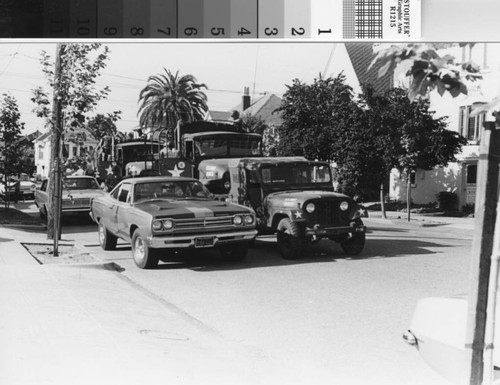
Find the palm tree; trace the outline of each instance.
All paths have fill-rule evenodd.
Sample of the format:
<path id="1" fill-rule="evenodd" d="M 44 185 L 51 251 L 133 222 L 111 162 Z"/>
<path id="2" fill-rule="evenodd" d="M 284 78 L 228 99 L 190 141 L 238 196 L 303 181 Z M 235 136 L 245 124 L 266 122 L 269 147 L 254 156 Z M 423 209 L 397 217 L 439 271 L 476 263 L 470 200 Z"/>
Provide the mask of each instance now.
<path id="1" fill-rule="evenodd" d="M 144 129 L 175 128 L 178 121 L 187 122 L 203 120 L 208 109 L 207 103 L 207 97 L 201 88 L 207 88 L 205 84 L 199 84 L 194 76 L 189 74 L 181 77 L 177 71 L 174 76 L 169 70 L 164 68 L 165 74 L 154 75 L 149 77 L 147 84 L 141 91 L 139 97 L 140 106 L 138 112 L 140 127 Z"/>

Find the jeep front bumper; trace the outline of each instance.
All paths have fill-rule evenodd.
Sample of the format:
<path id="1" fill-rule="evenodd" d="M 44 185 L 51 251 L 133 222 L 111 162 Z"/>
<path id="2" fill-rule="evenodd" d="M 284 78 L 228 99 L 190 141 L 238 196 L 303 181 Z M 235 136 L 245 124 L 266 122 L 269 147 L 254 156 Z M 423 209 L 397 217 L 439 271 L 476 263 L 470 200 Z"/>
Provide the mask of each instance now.
<path id="1" fill-rule="evenodd" d="M 362 225 L 363 226 L 352 226 L 332 227 L 312 228 L 306 227 L 305 232 L 305 236 L 326 237 L 337 235 L 355 233 L 366 232 L 366 226 Z"/>

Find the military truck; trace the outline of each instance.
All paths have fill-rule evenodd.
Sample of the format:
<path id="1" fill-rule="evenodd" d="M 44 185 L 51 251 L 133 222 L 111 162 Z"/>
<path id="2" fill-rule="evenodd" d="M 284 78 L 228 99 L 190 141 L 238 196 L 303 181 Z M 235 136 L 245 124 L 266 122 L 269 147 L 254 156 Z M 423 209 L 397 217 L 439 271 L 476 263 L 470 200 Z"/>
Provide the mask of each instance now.
<path id="1" fill-rule="evenodd" d="M 187 123 L 179 123 L 175 129 L 156 129 L 151 135 L 139 133 L 143 137 L 127 140 L 117 144 L 108 144 L 106 152 L 102 150 L 99 156 L 100 160 L 97 168 L 101 177 L 105 177 L 115 167 L 119 177 L 146 175 L 167 175 L 193 177 L 198 177 L 198 164 L 205 159 L 217 159 L 256 156 L 262 156 L 262 136 L 258 134 L 245 132 L 234 124 L 227 122 L 198 121 Z"/>
<path id="2" fill-rule="evenodd" d="M 306 246 L 325 238 L 339 243 L 345 253 L 349 255 L 358 255 L 364 249 L 366 229 L 361 218 L 364 211 L 353 199 L 346 195 L 334 191 L 330 166 L 327 162 L 310 161 L 303 157 L 258 157 L 250 158 L 203 160 L 199 165 L 200 179 L 211 192 L 232 202 L 252 207 L 257 215 L 257 228 L 260 234 L 276 234 L 279 249 L 284 259 L 297 259 L 301 257 Z"/>

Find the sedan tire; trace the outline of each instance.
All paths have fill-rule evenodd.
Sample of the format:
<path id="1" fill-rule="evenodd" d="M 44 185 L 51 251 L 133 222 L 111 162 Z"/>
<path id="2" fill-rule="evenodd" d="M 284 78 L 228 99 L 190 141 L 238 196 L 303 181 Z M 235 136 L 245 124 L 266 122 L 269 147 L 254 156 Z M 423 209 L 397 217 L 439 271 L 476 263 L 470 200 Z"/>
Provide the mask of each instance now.
<path id="1" fill-rule="evenodd" d="M 99 241 L 100 245 L 103 250 L 112 250 L 116 249 L 117 239 L 117 237 L 111 233 L 106 228 L 102 223 L 103 222 L 99 221 L 98 228 Z"/>
<path id="2" fill-rule="evenodd" d="M 132 236 L 132 253 L 134 261 L 137 266 L 142 269 L 149 269 L 153 268 L 157 266 L 159 260 L 157 250 L 150 248 L 147 244 L 144 238 L 137 229 Z"/>

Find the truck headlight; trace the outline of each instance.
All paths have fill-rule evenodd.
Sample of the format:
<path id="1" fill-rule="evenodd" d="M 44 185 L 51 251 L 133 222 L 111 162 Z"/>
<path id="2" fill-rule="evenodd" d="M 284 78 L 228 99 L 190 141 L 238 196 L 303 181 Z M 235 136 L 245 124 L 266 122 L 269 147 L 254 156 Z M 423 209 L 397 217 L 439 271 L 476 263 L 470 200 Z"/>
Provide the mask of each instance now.
<path id="1" fill-rule="evenodd" d="M 305 208 L 308 213 L 313 213 L 315 210 L 315 204 L 313 203 L 308 203 Z"/>
<path id="2" fill-rule="evenodd" d="M 343 211 L 347 211 L 349 207 L 349 203 L 346 201 L 342 201 L 340 204 L 340 209 Z"/>

